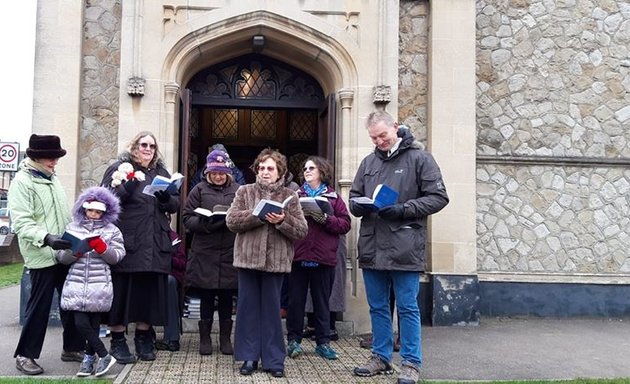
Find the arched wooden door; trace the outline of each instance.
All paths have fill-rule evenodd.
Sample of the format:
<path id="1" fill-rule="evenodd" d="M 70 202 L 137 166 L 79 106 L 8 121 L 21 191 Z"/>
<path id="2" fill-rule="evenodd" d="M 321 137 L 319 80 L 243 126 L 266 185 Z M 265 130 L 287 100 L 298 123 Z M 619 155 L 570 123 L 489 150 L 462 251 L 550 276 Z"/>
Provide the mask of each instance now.
<path id="1" fill-rule="evenodd" d="M 188 131 L 188 146 L 182 138 L 182 167 L 187 166 L 189 175 L 194 175 L 204 164 L 209 147 L 217 143 L 225 145 L 233 161 L 245 173 L 247 182 L 253 182 L 255 175 L 249 168 L 256 156 L 263 148 L 270 147 L 278 149 L 287 156 L 290 170 L 297 179 L 301 173 L 300 168 L 308 155 L 320 155 L 335 163 L 334 138 L 336 134 L 330 108 L 330 99 L 325 98 L 321 87 L 315 79 L 301 70 L 260 54 L 250 54 L 203 69 L 194 75 L 186 86 L 191 92 L 189 128 L 182 127 L 182 133 Z"/>

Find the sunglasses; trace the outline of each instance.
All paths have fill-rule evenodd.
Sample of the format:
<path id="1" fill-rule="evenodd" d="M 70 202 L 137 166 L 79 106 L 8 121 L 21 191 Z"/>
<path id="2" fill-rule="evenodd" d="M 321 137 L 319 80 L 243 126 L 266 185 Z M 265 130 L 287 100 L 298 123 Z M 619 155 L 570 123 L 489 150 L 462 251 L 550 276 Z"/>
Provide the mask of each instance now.
<path id="1" fill-rule="evenodd" d="M 259 172 L 264 171 L 266 169 L 268 172 L 272 172 L 276 170 L 276 167 L 272 166 L 258 166 L 258 168 L 257 168 Z"/>
<path id="2" fill-rule="evenodd" d="M 145 149 L 148 148 L 152 149 L 152 150 L 156 148 L 156 146 L 155 144 L 151 144 L 143 142 L 138 144 L 140 145 L 139 146 Z"/>
<path id="3" fill-rule="evenodd" d="M 317 168 L 314 166 L 307 166 L 309 167 L 304 167 L 303 170 L 304 172 L 311 171 L 315 170 Z"/>

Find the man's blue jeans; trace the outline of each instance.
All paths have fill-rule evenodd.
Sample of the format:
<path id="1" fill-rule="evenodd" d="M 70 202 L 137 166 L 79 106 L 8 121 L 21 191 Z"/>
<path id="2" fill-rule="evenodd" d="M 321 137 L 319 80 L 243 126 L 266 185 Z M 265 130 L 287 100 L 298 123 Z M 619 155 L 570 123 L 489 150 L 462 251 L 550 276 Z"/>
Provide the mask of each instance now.
<path id="1" fill-rule="evenodd" d="M 363 269 L 363 274 L 365 285 L 367 300 L 370 307 L 370 312 L 373 337 L 372 352 L 385 361 L 391 362 L 393 351 L 393 331 L 389 305 L 390 285 L 393 285 L 400 328 L 400 353 L 402 361 L 410 362 L 419 368 L 422 360 L 421 341 L 421 328 L 420 313 L 417 301 L 419 290 L 419 272 L 395 271 L 386 271 Z"/>

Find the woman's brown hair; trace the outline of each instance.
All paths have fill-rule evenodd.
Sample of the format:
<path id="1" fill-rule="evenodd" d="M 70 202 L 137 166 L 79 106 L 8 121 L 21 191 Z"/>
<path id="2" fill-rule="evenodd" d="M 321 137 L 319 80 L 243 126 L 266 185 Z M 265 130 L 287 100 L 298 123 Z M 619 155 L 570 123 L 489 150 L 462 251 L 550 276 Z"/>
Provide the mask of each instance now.
<path id="1" fill-rule="evenodd" d="M 134 161 L 138 162 L 135 154 L 139 147 L 139 140 L 146 136 L 150 137 L 154 140 L 155 146 L 154 156 L 148 166 L 150 168 L 155 168 L 156 164 L 161 160 L 162 156 L 160 150 L 159 152 L 159 147 L 158 142 L 155 136 L 152 132 L 148 131 L 141 131 L 130 141 L 128 145 L 128 149 Z"/>
<path id="2" fill-rule="evenodd" d="M 309 161 L 313 162 L 319 171 L 320 175 L 320 181 L 328 185 L 329 186 L 333 187 L 333 168 L 330 162 L 326 159 L 322 157 L 318 156 L 309 156 L 304 163 L 304 165 Z M 304 173 L 302 172 L 301 176 L 301 180 L 304 181 Z"/>
<path id="3" fill-rule="evenodd" d="M 227 178 L 225 184 L 222 184 L 226 186 L 226 187 L 232 184 L 234 180 L 234 178 L 232 174 L 229 174 L 227 173 L 225 174 Z M 207 182 L 212 185 L 218 185 L 214 183 L 213 183 L 211 179 L 211 175 L 210 174 L 214 172 L 207 172 L 205 176 Z"/>
<path id="4" fill-rule="evenodd" d="M 263 162 L 270 158 L 275 161 L 278 172 L 279 178 L 285 178 L 288 168 L 287 164 L 287 160 L 285 156 L 277 150 L 269 148 L 264 148 L 259 154 L 250 168 L 256 174 L 258 174 L 258 165 Z"/>

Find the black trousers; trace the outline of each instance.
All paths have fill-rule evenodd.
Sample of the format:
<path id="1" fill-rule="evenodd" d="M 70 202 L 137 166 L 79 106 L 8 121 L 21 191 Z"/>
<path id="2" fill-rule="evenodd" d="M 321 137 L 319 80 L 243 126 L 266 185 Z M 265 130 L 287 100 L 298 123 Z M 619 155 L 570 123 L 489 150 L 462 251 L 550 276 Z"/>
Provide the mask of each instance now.
<path id="1" fill-rule="evenodd" d="M 31 293 L 26 306 L 24 322 L 18 344 L 13 357 L 19 355 L 35 359 L 39 358 L 42 350 L 48 323 L 54 291 L 61 297 L 61 292 L 69 267 L 61 263 L 50 267 L 29 270 L 31 285 Z M 86 342 L 76 328 L 71 314 L 60 308 L 60 316 L 63 329 L 63 350 L 70 352 L 84 351 Z"/>
<path id="2" fill-rule="evenodd" d="M 195 288 L 194 291 L 200 298 L 200 313 L 201 319 L 208 320 L 212 320 L 214 315 L 215 307 L 215 299 L 218 299 L 218 312 L 220 320 L 226 320 L 231 319 L 233 308 L 233 299 L 237 294 L 237 289 L 209 289 Z"/>
<path id="3" fill-rule="evenodd" d="M 181 323 L 180 300 L 180 290 L 178 281 L 174 276 L 170 275 L 168 277 L 168 314 L 167 323 L 164 327 L 164 340 L 169 341 L 175 341 L 179 342 L 180 338 Z"/>
<path id="4" fill-rule="evenodd" d="M 234 360 L 239 361 L 256 361 L 261 360 L 264 369 L 284 369 L 284 362 L 286 354 L 280 311 L 280 304 L 281 288 L 284 274 L 245 269 L 238 269 L 238 295 L 234 342 Z"/>
<path id="5" fill-rule="evenodd" d="M 295 340 L 301 343 L 304 324 L 305 307 L 308 289 L 310 288 L 313 306 L 315 322 L 314 324 L 316 341 L 317 345 L 326 344 L 330 342 L 330 321 L 329 300 L 334 279 L 335 267 L 320 264 L 318 267 L 302 267 L 300 261 L 292 263 L 292 269 L 289 280 L 290 289 L 289 296 L 289 305 L 287 317 L 287 337 L 289 341 Z"/>
<path id="6" fill-rule="evenodd" d="M 108 352 L 104 344 L 100 339 L 99 336 L 101 317 L 101 313 L 86 312 L 72 311 L 76 328 L 87 341 L 87 346 L 85 350 L 85 354 L 92 355 L 95 353 L 101 358 L 106 356 Z"/>
<path id="7" fill-rule="evenodd" d="M 283 280 L 281 292 L 281 308 L 286 310 L 287 308 L 288 310 L 289 302 L 289 273 L 285 273 L 283 277 Z"/>

